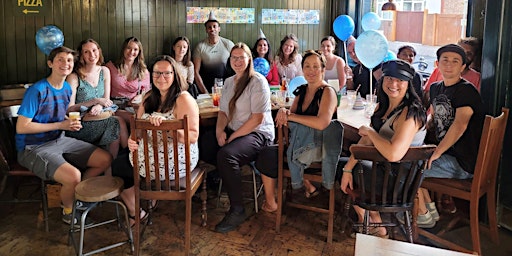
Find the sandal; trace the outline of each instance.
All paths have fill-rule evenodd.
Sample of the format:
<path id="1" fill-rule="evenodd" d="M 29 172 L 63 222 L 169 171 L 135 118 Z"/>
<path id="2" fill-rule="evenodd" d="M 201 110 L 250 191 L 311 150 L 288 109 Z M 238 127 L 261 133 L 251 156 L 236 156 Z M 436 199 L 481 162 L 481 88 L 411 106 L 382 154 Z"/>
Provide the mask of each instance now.
<path id="1" fill-rule="evenodd" d="M 319 189 L 318 188 L 314 188 L 316 189 L 312 192 L 305 191 L 305 197 L 309 199 L 312 198 L 313 198 L 319 195 L 320 193 Z"/>
<path id="2" fill-rule="evenodd" d="M 277 207 L 274 209 L 270 208 L 270 207 L 267 203 L 267 201 L 263 201 L 263 203 L 261 207 L 262 210 L 268 213 L 273 213 L 277 211 Z"/>
<path id="3" fill-rule="evenodd" d="M 141 213 L 140 220 L 141 223 L 147 220 L 149 216 L 149 213 L 141 209 Z M 133 216 L 129 215 L 130 222 L 133 221 L 133 222 L 130 226 L 132 229 L 135 225 L 135 216 Z M 142 214 L 143 212 L 143 216 Z"/>

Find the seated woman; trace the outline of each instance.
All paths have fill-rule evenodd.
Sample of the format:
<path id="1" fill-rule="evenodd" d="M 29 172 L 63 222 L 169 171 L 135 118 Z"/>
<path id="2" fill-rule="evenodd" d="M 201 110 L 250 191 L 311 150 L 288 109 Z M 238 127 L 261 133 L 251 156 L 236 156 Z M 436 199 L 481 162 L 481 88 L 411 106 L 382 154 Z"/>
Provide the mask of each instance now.
<path id="1" fill-rule="evenodd" d="M 302 71 L 307 82 L 307 84 L 299 86 L 294 92 L 295 98 L 290 109 L 281 108 L 278 112 L 276 118 L 276 126 L 287 125 L 288 120 L 305 126 L 313 128 L 317 130 L 323 130 L 327 128 L 332 120 L 336 119 L 337 101 L 336 91 L 323 80 L 326 67 L 326 61 L 324 56 L 312 50 L 306 52 L 302 60 Z M 316 187 L 307 180 L 303 180 L 306 198 L 311 198 L 317 196 L 319 192 Z M 263 181 L 267 180 L 266 177 L 262 176 Z M 268 187 L 264 182 L 265 188 Z"/>
<path id="2" fill-rule="evenodd" d="M 151 87 L 149 73 L 145 63 L 143 47 L 140 41 L 135 37 L 129 37 L 124 40 L 119 58 L 115 63 L 111 61 L 106 64 L 111 74 L 111 84 L 112 88 L 110 97 L 119 97 L 126 98 L 135 103 L 140 103 L 143 93 L 149 91 Z M 131 116 L 134 113 L 124 110 L 120 110 L 115 113 L 124 119 L 127 124 L 129 124 Z"/>
<path id="3" fill-rule="evenodd" d="M 196 102 L 190 94 L 183 89 L 186 83 L 183 77 L 176 72 L 177 62 L 169 56 L 163 55 L 156 57 L 153 65 L 149 68 L 151 75 L 151 82 L 153 86 L 149 92 L 144 96 L 143 101 L 140 105 L 136 114 L 137 118 L 148 119 L 154 126 L 159 126 L 163 120 L 181 119 L 187 114 L 189 119 L 189 137 L 191 144 L 190 150 L 191 162 L 191 170 L 197 165 L 199 153 L 197 142 L 199 134 L 199 109 Z M 135 216 L 135 197 L 133 185 L 133 168 L 114 168 L 114 176 L 118 176 L 123 178 L 125 187 L 121 196 L 128 209 L 131 216 Z M 186 172 L 184 163 L 180 163 L 180 169 L 174 171 L 174 154 L 169 154 L 169 165 L 171 179 L 174 179 L 175 171 L 179 172 L 180 176 L 184 176 Z M 143 144 L 129 138 L 128 145 L 130 151 L 137 150 L 143 150 Z M 139 161 L 139 165 L 140 175 L 145 176 L 143 155 L 141 153 Z M 182 134 L 178 133 L 177 142 L 182 145 L 183 139 Z M 185 155 L 184 145 L 179 147 L 179 155 Z M 151 165 L 154 165 L 154 158 L 149 160 Z M 141 218 L 145 216 L 145 213 L 141 213 Z M 172 137 L 168 143 L 173 143 Z M 132 156 L 130 153 L 130 162 L 132 162 Z M 162 159 L 159 164 L 165 164 Z M 171 150 L 173 146 L 168 146 Z M 128 158 L 123 160 L 127 162 Z"/>
<path id="4" fill-rule="evenodd" d="M 230 209 L 221 222 L 216 225 L 215 230 L 222 233 L 230 231 L 236 228 L 246 220 L 245 211 L 240 190 L 242 186 L 241 167 L 255 160 L 261 148 L 270 144 L 274 138 L 274 125 L 271 114 L 270 91 L 266 78 L 254 71 L 251 52 L 248 46 L 243 43 L 237 43 L 230 51 L 230 64 L 235 72 L 234 76 L 227 78 L 223 86 L 216 126 L 216 135 L 217 143 L 220 148 L 217 154 L 217 168 L 223 181 L 223 186 L 227 191 L 230 202 Z"/>
<path id="5" fill-rule="evenodd" d="M 270 68 L 266 78 L 270 86 L 271 85 L 280 85 L 280 79 L 276 65 L 273 61 L 271 46 L 269 42 L 261 30 L 259 37 L 256 41 L 254 47 L 253 45 L 252 52 L 253 58 L 259 58 L 257 57 L 263 58 L 269 62 Z"/>
<path id="6" fill-rule="evenodd" d="M 363 126 L 359 128 L 359 134 L 361 138 L 358 144 L 367 145 L 374 145 L 379 152 L 390 162 L 399 161 L 406 153 L 410 146 L 417 146 L 422 144 L 426 133 L 425 127 L 426 119 L 426 112 L 419 98 L 414 89 L 412 82 L 415 73 L 414 68 L 407 63 L 401 60 L 386 61 L 382 66 L 383 74 L 377 93 L 379 103 L 371 119 L 371 127 Z M 358 161 L 351 156 L 344 167 L 341 182 L 341 190 L 347 194 L 347 189 L 353 189 L 353 178 L 352 171 Z M 388 237 L 386 227 L 379 227 L 371 230 L 371 234 L 381 237 Z M 370 222 L 375 223 L 381 223 L 382 221 L 379 213 L 371 211 L 370 214 Z M 354 206 L 357 213 L 359 222 L 363 222 L 364 209 Z M 365 171 L 365 175 L 370 173 Z"/>
<path id="7" fill-rule="evenodd" d="M 297 37 L 293 34 L 289 34 L 284 37 L 281 41 L 280 47 L 275 62 L 277 66 L 278 72 L 280 79 L 287 78 L 285 79 L 291 80 L 297 76 L 302 76 L 303 74 L 301 67 L 302 56 L 299 52 L 299 48 L 298 41 Z"/>
<path id="8" fill-rule="evenodd" d="M 68 112 L 75 111 L 81 111 L 81 108 L 87 108 L 90 115 L 95 116 L 101 115 L 104 108 L 112 107 L 112 102 L 110 99 L 110 74 L 109 69 L 103 66 L 103 57 L 101 49 L 98 43 L 92 39 L 88 39 L 81 42 L 78 47 L 79 58 L 74 72 L 67 77 L 67 82 L 71 85 L 72 93 L 69 105 Z M 127 147 L 128 134 L 127 127 L 124 121 L 118 117 L 112 116 L 104 119 L 91 121 L 82 120 L 82 124 L 83 128 L 78 131 L 66 131 L 66 135 L 104 148 L 108 148 L 113 157 L 116 158 L 120 147 Z"/>
<path id="9" fill-rule="evenodd" d="M 346 81 L 345 66 L 345 61 L 340 57 L 335 55 L 334 51 L 336 47 L 336 43 L 335 39 L 331 36 L 326 36 L 321 41 L 321 50 L 326 59 L 326 69 L 325 73 L 324 80 L 327 81 L 331 79 L 338 79 L 339 91 L 345 86 Z"/>
<path id="10" fill-rule="evenodd" d="M 177 72 L 185 78 L 187 83 L 183 89 L 188 91 L 193 95 L 191 96 L 197 97 L 198 91 L 197 87 L 193 84 L 194 82 L 194 66 L 191 60 L 190 42 L 188 38 L 184 36 L 180 36 L 175 39 L 173 43 L 171 48 L 171 52 L 170 56 L 176 60 L 177 64 Z"/>

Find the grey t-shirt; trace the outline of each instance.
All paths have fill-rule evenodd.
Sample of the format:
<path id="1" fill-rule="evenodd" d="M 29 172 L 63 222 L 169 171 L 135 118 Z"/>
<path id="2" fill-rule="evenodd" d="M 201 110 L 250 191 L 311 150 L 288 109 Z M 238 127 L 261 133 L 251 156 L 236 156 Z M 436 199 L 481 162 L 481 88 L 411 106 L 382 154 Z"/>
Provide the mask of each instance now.
<path id="1" fill-rule="evenodd" d="M 256 72 L 243 92 L 236 102 L 236 110 L 228 124 L 228 127 L 233 130 L 237 130 L 248 120 L 252 113 L 264 113 L 264 118 L 262 124 L 255 128 L 255 131 L 263 133 L 270 140 L 274 140 L 275 134 L 273 121 L 271 111 L 270 90 L 268 82 L 264 76 Z M 235 86 L 234 81 L 235 75 L 226 79 L 222 92 L 219 106 L 221 111 L 225 112 L 229 117 L 229 100 L 233 97 Z"/>

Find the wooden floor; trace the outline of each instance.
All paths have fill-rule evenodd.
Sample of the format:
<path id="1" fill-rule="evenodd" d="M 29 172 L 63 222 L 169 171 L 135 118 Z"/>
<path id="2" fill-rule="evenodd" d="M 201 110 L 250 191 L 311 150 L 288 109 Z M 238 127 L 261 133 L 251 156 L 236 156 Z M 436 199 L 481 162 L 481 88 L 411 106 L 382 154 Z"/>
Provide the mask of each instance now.
<path id="1" fill-rule="evenodd" d="M 248 220 L 236 230 L 225 234 L 216 233 L 213 228 L 223 217 L 228 207 L 226 196 L 222 197 L 220 208 L 216 207 L 215 191 L 210 192 L 208 206 L 208 227 L 200 227 L 199 202 L 194 202 L 191 247 L 191 255 L 354 255 L 355 240 L 341 232 L 341 215 L 336 213 L 333 245 L 329 245 L 325 242 L 327 226 L 326 216 L 286 207 L 286 213 L 280 234 L 275 232 L 275 214 L 263 212 L 255 213 L 252 202 L 247 201 L 246 208 Z M 0 255 L 75 255 L 73 246 L 68 245 L 67 226 L 61 220 L 61 210 L 56 187 L 52 186 L 49 191 L 50 201 L 50 233 L 45 233 L 42 221 L 42 214 L 37 203 L 17 204 L 0 204 Z M 161 202 L 154 215 L 153 224 L 148 227 L 143 238 L 141 255 L 183 255 L 184 202 Z M 124 233 L 119 232 L 115 223 L 86 231 L 85 252 L 95 249 L 109 242 L 114 242 L 124 238 Z M 499 238 L 509 240 L 502 243 L 498 252 L 495 245 L 486 245 L 483 237 L 484 249 L 485 255 L 511 255 L 511 234 L 502 231 Z M 114 208 L 108 204 L 94 209 L 89 215 L 97 221 L 107 216 L 113 216 Z M 131 255 L 128 244 L 96 255 Z M 27 187 L 24 192 L 33 194 L 36 199 L 39 193 L 32 187 Z M 315 201 L 327 200 L 328 193 L 323 192 Z M 456 236 L 461 237 L 467 236 L 468 231 L 457 231 Z M 394 232 L 396 239 L 403 240 L 400 231 Z M 1 197 L 6 198 L 5 192 Z"/>

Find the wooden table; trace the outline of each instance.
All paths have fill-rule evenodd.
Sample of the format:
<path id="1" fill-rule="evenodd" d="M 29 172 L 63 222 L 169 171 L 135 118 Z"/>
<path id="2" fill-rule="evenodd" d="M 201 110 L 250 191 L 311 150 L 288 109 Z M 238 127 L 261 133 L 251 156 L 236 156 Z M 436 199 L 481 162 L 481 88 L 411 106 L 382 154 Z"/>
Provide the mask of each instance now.
<path id="1" fill-rule="evenodd" d="M 337 114 L 338 120 L 342 123 L 344 127 L 343 148 L 343 152 L 349 152 L 349 146 L 358 142 L 360 138 L 358 131 L 359 127 L 366 125 L 366 126 L 370 126 L 370 119 L 365 117 L 365 110 L 355 110 L 348 106 L 346 99 L 342 97 L 340 104 L 337 110 Z"/>

